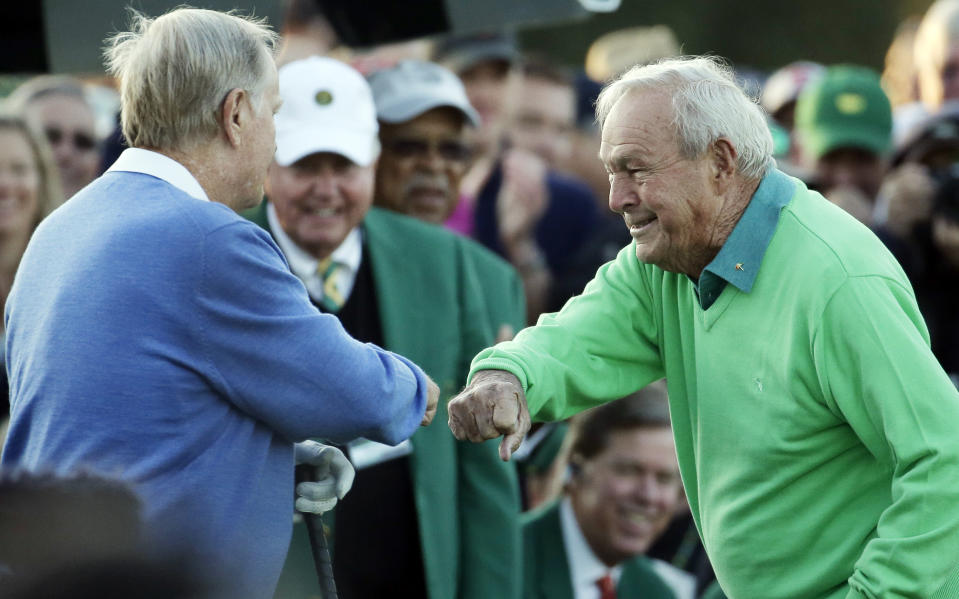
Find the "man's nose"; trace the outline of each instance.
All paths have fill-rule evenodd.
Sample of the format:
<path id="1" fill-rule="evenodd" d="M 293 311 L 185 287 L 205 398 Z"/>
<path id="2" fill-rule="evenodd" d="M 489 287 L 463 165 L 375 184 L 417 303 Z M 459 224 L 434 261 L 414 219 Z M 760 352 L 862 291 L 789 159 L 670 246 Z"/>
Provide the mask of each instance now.
<path id="1" fill-rule="evenodd" d="M 833 170 L 833 180 L 835 186 L 856 186 L 859 179 L 858 175 L 855 169 L 844 165 Z"/>
<path id="2" fill-rule="evenodd" d="M 326 197 L 331 196 L 335 193 L 336 185 L 336 176 L 328 169 L 324 169 L 319 171 L 314 175 L 311 186 L 311 192 L 315 195 Z"/>
<path id="3" fill-rule="evenodd" d="M 631 206 L 638 204 L 638 197 L 636 191 L 625 174 L 616 174 L 610 177 L 609 207 L 613 212 L 622 213 Z"/>
<path id="4" fill-rule="evenodd" d="M 636 500 L 645 505 L 652 505 L 661 503 L 665 493 L 665 488 L 654 473 L 647 473 L 640 476 L 636 479 L 633 491 Z"/>
<path id="5" fill-rule="evenodd" d="M 417 164 L 422 171 L 433 173 L 442 171 L 446 163 L 446 161 L 439 151 L 439 148 L 434 145 L 429 145 L 417 158 Z"/>

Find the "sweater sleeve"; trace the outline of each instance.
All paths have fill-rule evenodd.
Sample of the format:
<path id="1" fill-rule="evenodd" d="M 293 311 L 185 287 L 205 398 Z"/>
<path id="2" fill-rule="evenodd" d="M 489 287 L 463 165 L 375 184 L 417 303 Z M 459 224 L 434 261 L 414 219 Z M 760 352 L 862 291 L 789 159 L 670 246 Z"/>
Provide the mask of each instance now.
<path id="1" fill-rule="evenodd" d="M 847 278 L 830 299 L 824 311 L 820 332 L 814 340 L 817 367 L 827 398 L 882 467 L 890 472 L 890 503 L 879 518 L 873 538 L 867 542 L 849 581 L 849 598 L 890 599 L 918 598 L 939 599 L 959 596 L 959 486 L 959 445 L 954 428 L 959 419 L 959 395 L 929 349 L 927 332 L 908 286 L 881 276 Z"/>
<path id="2" fill-rule="evenodd" d="M 244 221 L 221 227 L 206 235 L 196 299 L 195 320 L 211 384 L 238 408 L 260 420 L 286 438 L 296 441 L 315 436 L 341 442 L 360 436 L 392 445 L 400 442 L 416 431 L 425 410 L 427 385 L 424 373 L 408 360 L 370 344 L 362 344 L 351 338 L 335 317 L 320 313 L 310 302 L 303 284 L 290 273 L 279 250 L 266 233 L 251 223 Z"/>
<path id="3" fill-rule="evenodd" d="M 659 337 L 648 271 L 641 269 L 633 245 L 621 250 L 616 260 L 602 267 L 581 295 L 570 300 L 559 313 L 542 315 L 536 326 L 525 329 L 512 341 L 502 343 L 478 353 L 471 366 L 470 379 L 478 370 L 491 369 L 506 370 L 516 375 L 523 384 L 532 417 L 542 420 L 562 419 L 590 407 L 622 397 L 664 376 L 659 346 Z"/>

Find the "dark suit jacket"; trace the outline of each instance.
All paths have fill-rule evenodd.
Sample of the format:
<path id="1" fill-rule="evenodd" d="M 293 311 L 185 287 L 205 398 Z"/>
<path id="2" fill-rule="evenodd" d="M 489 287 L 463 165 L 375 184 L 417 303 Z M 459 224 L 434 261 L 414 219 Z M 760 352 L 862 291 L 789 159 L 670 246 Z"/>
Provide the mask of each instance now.
<path id="1" fill-rule="evenodd" d="M 444 401 L 463 386 L 470 362 L 477 352 L 492 344 L 496 324 L 506 322 L 520 330 L 526 315 L 521 282 L 512 267 L 476 243 L 433 225 L 373 207 L 364 219 L 364 259 L 369 259 L 376 290 L 385 347 L 414 361 L 439 384 Z M 427 587 L 431 599 L 519 597 L 521 585 L 518 484 L 513 466 L 499 460 L 497 440 L 481 444 L 455 441 L 448 428 L 445 401 L 441 402 L 433 424 L 414 433 L 410 461 Z M 315 589 L 315 573 L 300 529 L 295 533 L 287 570 L 295 563 L 302 564 L 296 577 L 305 581 L 304 588 Z M 265 203 L 245 215 L 269 231 Z M 291 572 L 286 571 L 283 578 L 289 580 Z"/>
<path id="2" fill-rule="evenodd" d="M 554 502 L 543 507 L 524 514 L 522 521 L 524 552 L 524 599 L 573 599 L 574 595 L 565 544 L 562 533 L 559 502 Z M 653 569 L 648 559 L 643 556 L 636 556 L 623 563 L 622 575 L 617 586 L 617 599 L 675 599 L 673 592 Z"/>

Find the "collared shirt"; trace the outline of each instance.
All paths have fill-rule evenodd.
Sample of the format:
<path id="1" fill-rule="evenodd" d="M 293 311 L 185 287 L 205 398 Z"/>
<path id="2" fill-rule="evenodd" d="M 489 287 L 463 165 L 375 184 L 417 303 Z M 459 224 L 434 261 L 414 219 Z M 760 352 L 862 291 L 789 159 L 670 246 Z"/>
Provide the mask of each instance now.
<path id="1" fill-rule="evenodd" d="M 562 532 L 575 599 L 600 599 L 600 590 L 596 582 L 607 574 L 611 574 L 614 584 L 618 584 L 622 571 L 622 566 L 618 565 L 611 569 L 601 562 L 590 547 L 579 526 L 569 498 L 565 496 L 560 503 L 560 516 Z"/>
<path id="2" fill-rule="evenodd" d="M 292 271 L 305 285 L 311 298 L 319 302 L 324 296 L 322 276 L 317 271 L 319 260 L 297 245 L 284 231 L 277 217 L 274 204 L 267 203 L 267 219 L 276 241 L 286 257 Z M 344 298 L 348 298 L 353 288 L 362 258 L 362 232 L 358 227 L 353 229 L 331 255 L 332 260 L 339 263 L 344 267 L 338 275 L 338 286 L 342 291 Z"/>
<path id="3" fill-rule="evenodd" d="M 778 223 L 781 210 L 791 200 L 794 182 L 781 172 L 773 170 L 764 177 L 739 221 L 717 255 L 706 267 L 695 285 L 701 306 L 705 311 L 716 301 L 728 282 L 744 293 L 748 293 L 753 286 L 760 264 Z"/>
<path id="4" fill-rule="evenodd" d="M 191 196 L 200 200 L 209 201 L 208 196 L 195 178 L 185 166 L 173 159 L 160 153 L 140 148 L 126 148 L 107 171 L 120 171 L 142 173 L 158 178 L 174 186 Z"/>

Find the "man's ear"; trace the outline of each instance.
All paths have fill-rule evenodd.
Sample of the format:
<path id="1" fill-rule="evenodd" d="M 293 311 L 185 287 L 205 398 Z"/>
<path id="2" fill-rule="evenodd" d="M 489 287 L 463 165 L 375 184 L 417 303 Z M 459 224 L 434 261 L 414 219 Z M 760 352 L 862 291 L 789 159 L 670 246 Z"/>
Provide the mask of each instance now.
<path id="1" fill-rule="evenodd" d="M 234 88 L 228 93 L 221 106 L 219 117 L 219 123 L 229 143 L 235 148 L 241 146 L 241 130 L 245 123 L 246 114 L 244 114 L 245 107 L 249 102 L 249 94 L 244 90 L 238 88 Z"/>
<path id="2" fill-rule="evenodd" d="M 712 171 L 713 180 L 724 190 L 738 170 L 736 162 L 738 156 L 736 149 L 728 139 L 724 138 L 720 138 L 711 145 L 709 152 L 710 152 Z"/>

